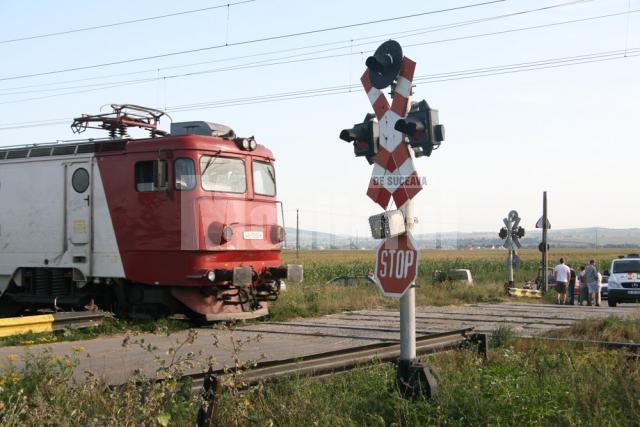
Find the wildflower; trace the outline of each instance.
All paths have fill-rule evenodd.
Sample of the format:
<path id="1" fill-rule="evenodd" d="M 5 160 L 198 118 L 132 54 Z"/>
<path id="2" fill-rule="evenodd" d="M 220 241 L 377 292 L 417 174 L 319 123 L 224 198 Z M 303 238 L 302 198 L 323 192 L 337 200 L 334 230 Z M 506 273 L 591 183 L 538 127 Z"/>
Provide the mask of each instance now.
<path id="1" fill-rule="evenodd" d="M 22 342 L 22 344 L 27 345 L 31 345 L 35 343 L 33 340 L 26 340 Z"/>
<path id="2" fill-rule="evenodd" d="M 0 387 L 4 385 L 6 381 L 4 377 L 0 377 Z"/>
<path id="3" fill-rule="evenodd" d="M 11 361 L 13 361 L 17 359 L 17 355 L 15 354 L 8 354 L 6 355 L 6 359 L 7 359 Z"/>
<path id="4" fill-rule="evenodd" d="M 71 347 L 72 351 L 80 353 L 85 351 L 85 348 L 82 346 L 73 346 Z"/>
<path id="5" fill-rule="evenodd" d="M 18 374 L 15 372 L 14 371 L 11 375 L 11 380 L 13 384 L 17 384 L 19 379 Z"/>

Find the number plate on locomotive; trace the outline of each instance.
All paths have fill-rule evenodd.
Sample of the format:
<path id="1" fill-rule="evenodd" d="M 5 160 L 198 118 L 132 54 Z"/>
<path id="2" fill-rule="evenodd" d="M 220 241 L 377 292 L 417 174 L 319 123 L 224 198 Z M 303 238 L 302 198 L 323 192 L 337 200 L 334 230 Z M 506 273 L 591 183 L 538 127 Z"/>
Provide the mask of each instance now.
<path id="1" fill-rule="evenodd" d="M 264 236 L 262 231 L 244 231 L 243 236 L 245 240 L 261 240 L 265 237 Z"/>

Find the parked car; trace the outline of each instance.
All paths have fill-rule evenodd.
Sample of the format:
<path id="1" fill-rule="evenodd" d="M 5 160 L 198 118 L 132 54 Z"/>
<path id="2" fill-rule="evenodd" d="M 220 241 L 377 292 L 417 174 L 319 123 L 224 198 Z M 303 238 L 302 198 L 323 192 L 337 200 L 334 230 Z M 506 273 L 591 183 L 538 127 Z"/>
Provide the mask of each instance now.
<path id="1" fill-rule="evenodd" d="M 473 280 L 471 272 L 469 269 L 452 269 L 448 271 L 444 271 L 436 270 L 433 273 L 432 280 L 434 283 L 451 282 L 456 282 L 467 285 L 473 285 Z"/>
<path id="2" fill-rule="evenodd" d="M 540 268 L 538 270 L 538 274 L 535 280 L 536 289 L 542 289 L 543 287 L 543 281 L 544 277 L 543 274 L 543 270 L 544 269 Z M 552 267 L 547 267 L 547 278 L 548 284 L 550 288 L 554 286 L 555 281 L 554 280 L 553 272 L 554 268 Z"/>
<path id="3" fill-rule="evenodd" d="M 613 260 L 610 269 L 610 274 L 608 278 L 607 295 L 608 305 L 615 308 L 618 303 L 640 302 L 640 257 L 634 253 L 627 256 Z"/>

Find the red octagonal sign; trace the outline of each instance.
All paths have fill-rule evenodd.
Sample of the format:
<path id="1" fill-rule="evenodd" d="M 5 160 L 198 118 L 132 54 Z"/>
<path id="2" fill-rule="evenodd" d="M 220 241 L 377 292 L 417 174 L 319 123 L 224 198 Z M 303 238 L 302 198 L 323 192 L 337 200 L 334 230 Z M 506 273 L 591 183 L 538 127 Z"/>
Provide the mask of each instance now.
<path id="1" fill-rule="evenodd" d="M 385 296 L 400 298 L 415 280 L 417 274 L 418 252 L 416 243 L 412 236 L 408 233 L 387 239 L 377 249 L 374 277 L 375 281 Z"/>

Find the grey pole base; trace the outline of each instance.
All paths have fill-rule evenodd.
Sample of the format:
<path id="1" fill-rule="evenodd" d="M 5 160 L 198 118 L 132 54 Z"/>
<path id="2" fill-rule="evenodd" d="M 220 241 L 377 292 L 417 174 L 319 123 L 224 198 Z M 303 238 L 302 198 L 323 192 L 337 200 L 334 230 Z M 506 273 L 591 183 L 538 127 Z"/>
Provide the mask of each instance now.
<path id="1" fill-rule="evenodd" d="M 429 399 L 437 395 L 438 389 L 438 381 L 434 372 L 430 366 L 422 364 L 419 360 L 397 360 L 397 377 L 396 377 L 398 389 L 402 397 L 406 399 L 415 399 L 421 397 Z"/>

